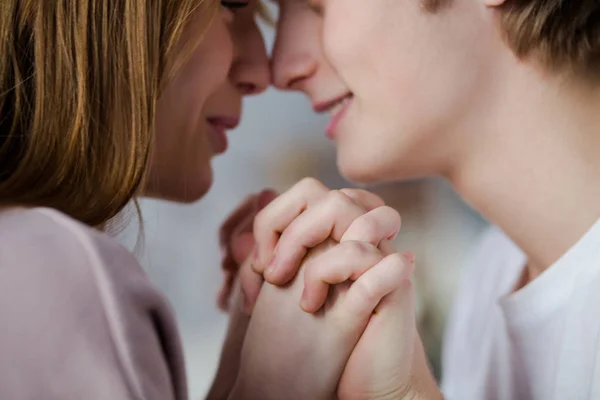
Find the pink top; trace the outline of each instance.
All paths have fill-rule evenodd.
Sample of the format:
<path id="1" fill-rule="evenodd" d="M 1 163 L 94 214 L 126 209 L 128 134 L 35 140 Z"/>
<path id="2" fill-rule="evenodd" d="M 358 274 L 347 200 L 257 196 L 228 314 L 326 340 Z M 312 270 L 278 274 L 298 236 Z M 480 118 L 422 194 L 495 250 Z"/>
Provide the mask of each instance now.
<path id="1" fill-rule="evenodd" d="M 0 364 L 0 399 L 39 400 L 131 400 L 182 400 L 187 398 L 182 348 L 171 309 L 163 297 L 151 284 L 133 256 L 107 235 L 86 226 L 54 210 L 39 209 L 8 209 L 0 212 Z"/>

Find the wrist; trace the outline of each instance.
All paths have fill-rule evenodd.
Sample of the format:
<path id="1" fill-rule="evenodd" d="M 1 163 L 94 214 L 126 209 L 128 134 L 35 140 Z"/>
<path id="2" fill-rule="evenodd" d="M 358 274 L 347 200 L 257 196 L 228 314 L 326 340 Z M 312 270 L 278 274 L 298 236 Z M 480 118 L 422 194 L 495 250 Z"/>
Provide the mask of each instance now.
<path id="1" fill-rule="evenodd" d="M 443 396 L 439 389 L 438 389 L 437 385 L 433 385 L 433 387 L 429 387 L 425 389 L 422 388 L 418 390 L 409 390 L 403 397 L 397 398 L 403 400 L 443 400 Z"/>
<path id="2" fill-rule="evenodd" d="M 228 331 L 225 339 L 221 354 L 218 368 L 212 385 L 206 399 L 209 400 L 224 400 L 229 398 L 238 377 L 242 348 L 245 335 L 250 318 L 241 312 L 241 307 L 235 306 L 230 313 L 230 319 Z"/>
<path id="3" fill-rule="evenodd" d="M 223 373 L 220 371 L 218 371 L 214 381 L 206 397 L 206 400 L 225 400 L 229 398 L 232 392 L 235 385 L 235 375 L 228 373 Z"/>
<path id="4" fill-rule="evenodd" d="M 270 395 L 261 389 L 260 385 L 253 385 L 249 382 L 254 382 L 251 380 L 245 379 L 243 372 L 238 378 L 233 386 L 228 398 L 228 400 L 248 400 L 259 399 L 264 400 L 277 398 Z"/>
<path id="5" fill-rule="evenodd" d="M 287 396 L 277 388 L 275 384 L 268 385 L 264 383 L 265 381 L 255 376 L 253 377 L 241 371 L 229 394 L 228 400 L 254 400 L 258 399 L 265 400 L 277 400 L 287 398 Z"/>
<path id="6" fill-rule="evenodd" d="M 433 375 L 430 368 L 422 346 L 419 341 L 416 355 L 413 367 L 413 374 L 409 388 L 402 400 L 443 400 L 443 396 Z"/>
<path id="7" fill-rule="evenodd" d="M 411 376 L 403 389 L 399 389 L 395 392 L 379 400 L 443 400 L 443 396 L 439 388 L 436 380 L 432 373 L 423 347 L 419 336 L 417 335 L 415 341 L 415 351 L 413 355 L 412 370 Z"/>

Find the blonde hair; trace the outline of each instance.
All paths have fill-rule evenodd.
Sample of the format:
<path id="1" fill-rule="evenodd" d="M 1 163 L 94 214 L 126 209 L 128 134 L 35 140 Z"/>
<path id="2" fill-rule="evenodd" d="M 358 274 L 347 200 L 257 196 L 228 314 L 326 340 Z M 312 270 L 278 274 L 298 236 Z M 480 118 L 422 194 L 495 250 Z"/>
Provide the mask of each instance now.
<path id="1" fill-rule="evenodd" d="M 193 39 L 181 46 L 180 39 L 184 28 L 191 15 L 201 15 L 207 27 L 218 8 L 216 0 L 1 0 L 0 5 L 0 172 L 0 205 L 42 206 L 55 208 L 89 225 L 100 227 L 117 214 L 139 191 L 144 181 L 153 143 L 153 128 L 156 104 L 161 88 L 197 42 Z"/>

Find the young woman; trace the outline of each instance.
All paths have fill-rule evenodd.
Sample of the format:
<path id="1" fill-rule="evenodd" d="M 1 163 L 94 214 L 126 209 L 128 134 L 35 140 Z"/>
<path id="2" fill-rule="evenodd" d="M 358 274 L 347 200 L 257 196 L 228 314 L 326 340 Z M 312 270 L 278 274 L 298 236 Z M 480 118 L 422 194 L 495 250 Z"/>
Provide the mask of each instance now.
<path id="1" fill-rule="evenodd" d="M 452 317 L 445 346 L 443 394 L 449 399 L 531 399 L 594 398 L 600 396 L 600 380 L 594 372 L 600 365 L 600 357 L 596 343 L 600 336 L 600 321 L 597 317 L 600 280 L 600 162 L 597 155 L 600 150 L 600 93 L 598 82 L 600 67 L 600 7 L 596 1 L 567 2 L 529 0 L 388 1 L 326 0 L 311 2 L 323 12 L 323 49 L 339 79 L 331 87 L 308 90 L 309 80 L 285 67 L 285 60 L 274 58 L 274 81 L 279 85 L 307 92 L 319 107 L 334 114 L 327 132 L 338 148 L 338 166 L 350 180 L 368 183 L 435 175 L 447 178 L 463 198 L 501 229 L 493 228 L 482 238 Z M 284 284 L 295 274 L 296 266 L 304 251 L 328 236 L 340 241 L 350 218 L 341 211 L 352 199 L 336 199 L 316 182 L 308 180 L 273 202 L 258 215 L 254 233 L 259 247 L 254 268 L 274 284 Z M 396 378 L 381 392 L 410 393 L 425 398 L 440 395 L 424 369 L 416 369 L 409 358 L 387 371 Z M 399 335 L 386 354 L 419 352 L 411 335 Z M 315 311 L 321 303 L 309 292 L 302 305 L 309 311 Z M 375 351 L 363 361 L 377 365 L 386 360 Z M 382 229 L 374 223 L 367 226 L 371 233 Z M 378 383 L 377 375 L 366 378 Z M 399 308 L 396 314 L 410 312 Z"/>
<path id="2" fill-rule="evenodd" d="M 247 1 L 225 2 L 203 1 L 154 2 L 150 5 L 134 1 L 35 2 L 10 0 L 0 7 L 0 28 L 2 32 L 0 170 L 0 259 L 1 315 L 4 321 L 0 330 L 1 355 L 0 398 L 95 399 L 151 399 L 186 398 L 185 376 L 177 333 L 171 311 L 159 293 L 149 283 L 133 257 L 106 235 L 95 229 L 105 227 L 134 196 L 145 195 L 192 202 L 207 191 L 211 183 L 210 158 L 226 150 L 225 130 L 233 127 L 239 118 L 242 95 L 263 91 L 269 81 L 266 53 L 247 46 L 234 46 L 234 13 L 251 3 Z M 244 39 L 263 46 L 258 29 L 247 26 Z"/>

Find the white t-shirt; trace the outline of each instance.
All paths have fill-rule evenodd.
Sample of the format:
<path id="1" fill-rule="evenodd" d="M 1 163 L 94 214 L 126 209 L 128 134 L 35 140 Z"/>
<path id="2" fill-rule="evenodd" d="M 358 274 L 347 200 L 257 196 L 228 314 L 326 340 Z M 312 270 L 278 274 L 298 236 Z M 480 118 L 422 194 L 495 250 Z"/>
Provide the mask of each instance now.
<path id="1" fill-rule="evenodd" d="M 553 265 L 533 281 L 519 291 L 513 292 L 522 274 L 526 259 L 521 250 L 498 228 L 493 227 L 486 233 L 475 253 L 449 323 L 443 354 L 443 391 L 447 400 L 487 399 L 492 400 L 517 400 L 538 399 L 542 400 L 600 399 L 600 219 L 579 241 Z"/>

